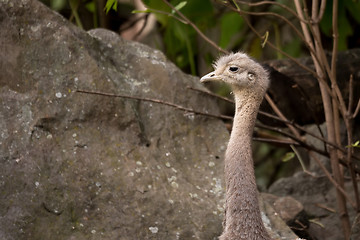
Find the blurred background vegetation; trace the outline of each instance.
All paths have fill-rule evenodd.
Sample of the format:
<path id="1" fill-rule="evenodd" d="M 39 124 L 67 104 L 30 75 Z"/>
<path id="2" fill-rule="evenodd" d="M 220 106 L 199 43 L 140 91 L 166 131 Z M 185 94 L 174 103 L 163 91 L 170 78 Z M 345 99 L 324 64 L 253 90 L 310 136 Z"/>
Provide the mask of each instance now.
<path id="1" fill-rule="evenodd" d="M 185 24 L 174 17 L 176 13 L 161 0 L 143 0 L 144 8 L 140 7 L 141 1 L 135 0 L 41 0 L 47 5 L 60 13 L 75 24 L 86 30 L 99 27 L 112 30 L 122 35 L 137 23 L 141 21 L 142 27 L 130 38 L 147 44 L 161 50 L 178 66 L 183 70 L 194 75 L 203 74 L 198 65 L 198 59 L 205 57 L 208 65 L 218 56 L 218 52 L 201 39 L 196 32 L 189 24 Z M 171 0 L 170 3 L 174 6 L 179 6 L 182 13 L 197 26 L 200 30 L 220 47 L 229 51 L 243 50 L 259 60 L 280 59 L 285 57 L 271 49 L 262 48 L 261 41 L 251 30 L 245 22 L 242 16 L 228 8 L 224 3 L 234 1 L 212 0 L 186 1 L 179 0 Z M 277 47 L 294 57 L 308 55 L 308 51 L 301 41 L 285 23 L 278 18 L 271 16 L 247 15 L 248 19 L 257 30 L 262 33 L 269 32 L 269 40 L 275 43 Z M 360 2 L 356 0 L 339 1 L 339 51 L 353 48 L 360 46 Z M 275 5 L 266 5 L 258 7 L 250 7 L 244 4 L 240 6 L 242 11 L 255 12 L 272 12 L 283 16 L 296 25 L 298 24 L 293 15 L 284 9 Z M 327 4 L 326 10 L 321 22 L 322 37 L 324 46 L 332 47 L 331 23 L 332 17 L 331 0 Z M 292 1 L 276 0 L 279 2 L 294 9 Z M 154 14 L 156 19 L 150 19 L 149 14 Z M 151 29 L 146 29 L 146 25 L 151 25 Z M 250 2 L 260 2 L 258 1 L 246 1 Z"/>
<path id="2" fill-rule="evenodd" d="M 179 15 L 162 0 L 41 0 L 48 6 L 61 14 L 72 22 L 85 30 L 99 27 L 109 29 L 118 33 L 124 38 L 141 42 L 158 49 L 165 53 L 167 57 L 186 73 L 200 76 L 211 70 L 211 63 L 222 53 L 206 41 L 199 35 L 191 24 L 180 19 Z M 300 30 L 299 21 L 288 11 L 276 5 L 270 4 L 258 6 L 250 6 L 239 1 L 207 0 L 172 0 L 168 2 L 188 18 L 195 26 L 218 46 L 226 51 L 244 51 L 253 57 L 261 61 L 284 58 L 284 55 L 267 47 L 263 47 L 264 40 L 254 33 L 248 23 L 249 23 L 278 48 L 293 57 L 309 56 L 309 52 L 302 41 L 284 21 L 271 14 L 264 15 L 259 13 L 269 12 L 283 16 Z M 276 178 L 292 175 L 294 171 L 301 169 L 299 162 L 293 159 L 295 155 L 290 148 L 255 143 L 255 161 L 259 184 L 263 188 L 267 188 Z M 339 23 L 339 51 L 360 47 L 360 1 L 356 0 L 339 1 L 338 19 Z M 332 23 L 332 1 L 328 0 L 328 4 L 320 24 L 323 46 L 328 50 L 332 50 L 332 34 L 331 29 Z M 229 97 L 230 91 L 225 85 L 211 86 L 212 90 L 220 95 Z M 232 114 L 233 105 L 219 101 L 223 114 Z M 294 10 L 293 1 L 281 0 L 276 1 Z M 229 6 L 250 13 L 243 16 L 232 10 Z M 308 6 L 311 6 L 311 1 L 307 0 Z M 254 3 L 259 1 L 245 1 Z"/>

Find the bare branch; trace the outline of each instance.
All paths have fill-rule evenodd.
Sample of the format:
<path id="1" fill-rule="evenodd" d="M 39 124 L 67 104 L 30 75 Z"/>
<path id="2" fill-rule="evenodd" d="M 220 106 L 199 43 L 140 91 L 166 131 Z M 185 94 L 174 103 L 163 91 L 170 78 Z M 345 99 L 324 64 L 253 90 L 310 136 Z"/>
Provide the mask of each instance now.
<path id="1" fill-rule="evenodd" d="M 286 121 L 288 121 L 288 119 L 284 116 L 280 110 L 276 105 L 268 94 L 267 95 L 266 93 L 265 98 L 271 107 L 278 116 L 282 119 Z M 292 125 L 288 123 L 286 123 L 287 127 L 293 132 L 296 137 L 301 138 L 301 136 L 297 129 Z"/>
<path id="2" fill-rule="evenodd" d="M 155 103 L 164 105 L 172 107 L 182 111 L 188 112 L 196 114 L 205 116 L 210 117 L 227 120 L 233 120 L 233 118 L 228 116 L 223 115 L 219 115 L 213 114 L 197 111 L 193 109 L 184 107 L 183 106 L 172 103 L 157 99 L 139 97 L 126 95 L 118 94 L 106 93 L 93 91 L 81 90 L 77 90 L 74 92 L 89 94 L 104 96 L 109 97 L 125 98 L 128 99 L 137 100 Z"/>
<path id="3" fill-rule="evenodd" d="M 267 43 L 268 47 L 269 46 L 280 53 L 288 58 L 294 62 L 306 71 L 310 73 L 315 77 L 317 76 L 316 72 L 315 72 L 311 69 L 298 61 L 298 60 L 282 50 L 269 41 Z M 234 11 L 238 12 L 244 19 L 247 24 L 252 31 L 253 32 L 260 38 L 263 38 L 263 34 L 262 36 L 254 27 L 248 19 L 244 16 L 243 12 L 231 6 L 226 5 L 229 7 Z M 305 43 L 306 45 L 306 42 Z"/>
<path id="4" fill-rule="evenodd" d="M 289 145 L 295 145 L 299 146 L 300 145 L 296 142 L 288 140 L 283 140 L 267 138 L 253 137 L 252 139 L 255 141 L 263 142 L 267 143 L 276 144 Z"/>
<path id="5" fill-rule="evenodd" d="M 293 126 L 297 129 L 321 141 L 330 146 L 335 148 L 345 154 L 347 153 L 347 150 L 345 149 L 340 145 L 330 142 L 326 139 L 323 137 L 317 135 L 303 127 L 293 122 L 286 119 L 284 119 L 274 115 L 260 110 L 259 114 L 270 118 L 283 123 L 285 124 L 289 124 Z M 225 97 L 220 96 L 214 93 L 200 89 L 195 88 L 191 87 L 187 87 L 188 89 L 202 93 L 219 99 L 229 103 L 234 104 L 234 101 Z M 356 156 L 351 157 L 357 160 L 360 160 L 360 158 Z M 347 166 L 345 161 L 341 163 L 344 165 Z M 283 133 L 279 132 L 277 132 L 281 134 Z"/>
<path id="6" fill-rule="evenodd" d="M 356 118 L 356 117 L 360 110 L 360 100 L 359 98 L 358 103 L 353 115 L 352 114 L 352 118 Z"/>
<path id="7" fill-rule="evenodd" d="M 353 107 L 354 99 L 353 92 L 354 94 L 353 85 L 353 74 L 350 74 L 349 83 L 349 98 L 347 114 L 350 118 L 352 114 L 351 114 Z"/>
<path id="8" fill-rule="evenodd" d="M 321 2 L 320 11 L 316 20 L 316 23 L 319 23 L 322 19 L 325 11 L 326 5 L 326 0 L 322 0 Z"/>
<path id="9" fill-rule="evenodd" d="M 214 42 L 210 39 L 204 34 L 201 31 L 198 27 L 183 14 L 178 10 L 171 4 L 167 1 L 165 0 L 161 0 L 167 5 L 180 16 L 182 20 L 191 26 L 201 37 L 216 49 L 221 52 L 225 54 L 228 54 L 229 52 L 225 50 L 220 47 Z"/>
<path id="10" fill-rule="evenodd" d="M 275 1 L 262 1 L 251 3 L 253 2 L 237 1 L 238 2 L 245 5 L 252 6 L 259 6 L 268 4 L 271 5 L 275 5 L 280 7 L 284 9 L 288 12 L 292 14 L 293 16 L 299 20 L 299 22 L 303 22 L 307 24 L 308 24 L 308 22 L 307 20 L 300 17 L 294 10 L 290 8 L 285 5 Z"/>
<path id="11" fill-rule="evenodd" d="M 252 12 L 241 10 L 236 10 L 240 13 L 249 15 L 260 16 L 272 16 L 276 17 L 280 19 L 286 23 L 291 27 L 298 37 L 300 37 L 302 41 L 306 44 L 308 44 L 307 43 L 304 37 L 301 33 L 288 19 L 281 15 L 273 12 Z"/>

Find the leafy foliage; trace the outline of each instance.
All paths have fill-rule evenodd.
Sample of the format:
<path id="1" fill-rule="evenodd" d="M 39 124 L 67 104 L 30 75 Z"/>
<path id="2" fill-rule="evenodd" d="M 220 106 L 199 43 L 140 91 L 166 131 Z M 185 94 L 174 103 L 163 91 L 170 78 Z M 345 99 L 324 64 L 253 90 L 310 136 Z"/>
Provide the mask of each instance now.
<path id="1" fill-rule="evenodd" d="M 244 28 L 244 23 L 245 25 L 243 18 L 238 14 L 234 12 L 228 12 L 223 15 L 220 20 L 221 26 L 221 33 L 220 37 L 219 46 L 225 49 L 230 45 L 230 42 L 234 36 L 236 36 L 239 31 L 243 28 Z"/>
<path id="2" fill-rule="evenodd" d="M 161 25 L 161 31 L 164 38 L 165 50 L 168 57 L 174 61 L 180 68 L 185 69 L 189 67 L 192 74 L 196 74 L 196 64 L 195 60 L 197 53 L 197 33 L 192 27 L 179 21 L 174 17 L 176 14 L 174 10 L 167 6 L 162 1 L 152 0 L 145 0 L 144 2 L 148 8 L 148 11 L 154 13 Z M 205 21 L 213 17 L 213 8 L 211 2 L 207 0 L 201 1 L 169 1 L 176 9 L 180 11 L 198 26 L 202 29 L 205 29 L 211 27 L 211 21 Z"/>
<path id="3" fill-rule="evenodd" d="M 351 25 L 348 19 L 348 13 L 355 19 L 360 23 L 359 13 L 360 11 L 360 5 L 358 1 L 357 5 L 354 1 L 348 0 L 343 1 L 339 1 L 338 12 L 338 23 L 340 27 L 338 28 L 339 34 L 339 50 L 347 50 L 347 38 L 353 34 L 353 30 Z M 324 15 L 322 20 L 320 24 L 321 29 L 324 34 L 329 37 L 332 37 L 332 1 L 330 1 L 326 6 Z"/>
<path id="4" fill-rule="evenodd" d="M 223 49 L 236 51 L 240 49 L 248 52 L 255 58 L 283 58 L 283 54 L 271 52 L 261 46 L 264 42 L 252 33 L 244 20 L 244 17 L 228 8 L 224 8 L 221 1 L 206 0 L 198 1 L 170 0 L 169 2 Z M 177 13 L 160 0 L 142 0 L 148 9 L 144 11 L 134 10 L 132 14 L 141 13 L 151 13 L 155 15 L 160 27 L 164 49 L 163 50 L 174 63 L 182 69 L 195 75 L 198 71 L 197 58 L 204 43 L 192 27 L 179 20 Z M 77 25 L 87 29 L 91 27 L 103 27 L 100 22 L 99 12 L 104 11 L 111 21 L 115 18 L 108 15 L 117 11 L 119 17 L 126 12 L 124 6 L 116 0 L 107 0 L 103 9 L 98 9 L 99 5 L 96 0 L 41 0 L 53 9 L 60 12 L 69 8 L 71 12 L 70 19 L 74 19 Z M 284 26 L 284 22 L 270 16 L 259 17 L 250 15 L 248 18 L 254 26 L 262 28 L 262 35 L 267 32 L 269 41 L 275 42 L 276 46 L 291 56 L 298 57 L 304 53 L 304 46 L 301 40 Z M 354 33 L 354 23 L 360 24 L 360 2 L 351 0 L 339 1 L 338 21 L 339 25 L 339 50 L 346 50 L 348 46 L 348 40 Z M 261 11 L 274 12 L 290 20 L 294 20 L 290 13 L 277 5 L 271 5 L 266 8 L 258 8 L 245 5 L 235 4 L 235 1 L 230 1 L 234 8 L 252 12 Z M 331 46 L 332 32 L 332 0 L 327 3 L 323 18 L 320 24 L 322 33 L 328 37 L 326 46 Z M 87 23 L 89 19 L 80 14 L 80 9 L 86 9 L 92 16 L 91 23 Z M 276 0 L 275 1 L 293 8 L 291 1 Z M 132 13 L 127 12 L 127 18 Z M 119 26 L 111 22 L 110 25 Z M 207 53 L 201 52 L 203 56 Z M 213 61 L 209 58 L 209 62 Z"/>
<path id="5" fill-rule="evenodd" d="M 108 12 L 112 9 L 116 11 L 117 11 L 117 8 L 118 4 L 117 0 L 107 0 L 104 10 L 105 10 L 106 14 L 108 14 Z"/>

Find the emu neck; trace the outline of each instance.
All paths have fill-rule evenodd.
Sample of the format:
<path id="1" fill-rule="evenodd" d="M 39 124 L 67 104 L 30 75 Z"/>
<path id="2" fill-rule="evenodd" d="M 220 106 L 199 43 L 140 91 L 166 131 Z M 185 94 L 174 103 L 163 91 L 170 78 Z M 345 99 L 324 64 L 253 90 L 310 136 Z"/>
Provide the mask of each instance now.
<path id="1" fill-rule="evenodd" d="M 226 199 L 225 229 L 223 235 L 219 238 L 228 240 L 233 239 L 270 239 L 266 231 L 262 222 L 257 195 L 258 195 L 255 178 L 252 154 L 252 136 L 258 110 L 263 97 L 261 94 L 257 96 L 253 93 L 244 91 L 234 91 L 236 104 L 236 110 L 231 135 L 225 157 Z"/>

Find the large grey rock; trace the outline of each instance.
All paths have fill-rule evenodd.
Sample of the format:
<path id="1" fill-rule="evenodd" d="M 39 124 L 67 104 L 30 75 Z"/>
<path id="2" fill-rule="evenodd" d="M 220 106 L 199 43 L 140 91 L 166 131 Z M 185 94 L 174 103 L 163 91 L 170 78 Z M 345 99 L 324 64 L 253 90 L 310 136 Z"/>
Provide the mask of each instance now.
<path id="1" fill-rule="evenodd" d="M 202 87 L 196 78 L 184 74 L 164 57 L 162 53 L 137 43 L 124 41 L 117 34 L 102 30 L 95 30 L 87 33 L 77 28 L 58 15 L 36 1 L 8 1 L 0 0 L 1 53 L 0 58 L 0 126 L 0 239 L 211 239 L 215 239 L 221 232 L 223 197 L 223 156 L 229 134 L 219 120 L 184 112 L 159 104 L 84 94 L 73 92 L 78 89 L 124 94 L 161 99 L 206 112 L 217 113 L 216 103 L 209 98 L 189 90 L 187 86 Z"/>
<path id="2" fill-rule="evenodd" d="M 137 43 L 125 41 L 114 33 L 99 29 L 87 33 L 77 28 L 35 0 L 10 1 L 0 0 L 0 159 L 0 239 L 12 240 L 31 239 L 127 239 L 217 239 L 222 228 L 224 190 L 223 173 L 223 157 L 229 135 L 221 120 L 178 110 L 165 105 L 141 101 L 78 93 L 78 89 L 159 99 L 204 112 L 218 113 L 216 103 L 208 97 L 189 90 L 188 86 L 202 88 L 197 78 L 186 75 L 168 61 L 162 53 Z M 276 215 L 268 204 L 262 202 L 262 209 L 267 212 L 264 216 L 268 227 L 276 230 L 271 234 L 280 240 L 296 238 Z"/>

